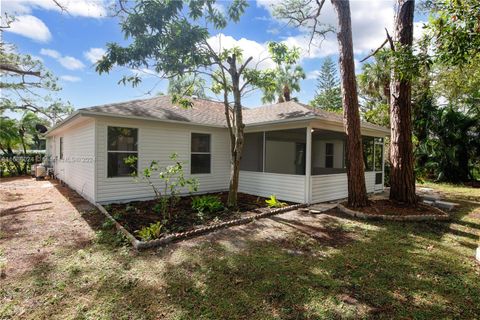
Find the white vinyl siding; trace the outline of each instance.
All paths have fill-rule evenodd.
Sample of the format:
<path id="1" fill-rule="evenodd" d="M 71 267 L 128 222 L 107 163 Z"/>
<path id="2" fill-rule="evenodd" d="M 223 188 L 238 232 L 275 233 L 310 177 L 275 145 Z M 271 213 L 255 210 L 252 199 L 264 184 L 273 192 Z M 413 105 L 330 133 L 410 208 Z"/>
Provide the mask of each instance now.
<path id="1" fill-rule="evenodd" d="M 91 118 L 77 125 L 70 127 L 66 130 L 48 139 L 55 144 L 51 150 L 54 160 L 54 169 L 57 177 L 88 200 L 94 203 L 95 199 L 94 174 L 95 162 L 95 121 Z M 60 159 L 60 136 L 63 141 L 63 159 Z"/>
<path id="2" fill-rule="evenodd" d="M 348 197 L 348 190 L 347 173 L 340 173 L 342 174 L 321 175 L 311 176 L 311 181 L 312 203 L 316 203 L 341 199 Z M 365 180 L 367 192 L 371 193 L 375 191 L 375 172 L 365 172 Z"/>
<path id="3" fill-rule="evenodd" d="M 276 195 L 279 200 L 289 201 L 301 203 L 305 202 L 305 175 L 298 175 L 282 174 L 259 172 L 241 171 L 240 176 L 239 191 L 245 193 L 266 197 L 272 195 Z"/>
<path id="4" fill-rule="evenodd" d="M 139 181 L 135 182 L 132 177 L 107 177 L 107 126 L 113 126 L 138 128 L 138 171 L 141 173 L 143 169 L 149 166 L 152 160 L 158 160 L 161 168 L 172 163 L 169 157 L 173 153 L 177 153 L 179 160 L 185 163 L 184 170 L 186 177 L 190 177 L 190 154 L 191 132 L 211 134 L 211 174 L 192 175 L 198 179 L 199 185 L 199 193 L 206 192 L 223 191 L 228 189 L 230 155 L 228 134 L 226 129 L 199 127 L 191 125 L 183 125 L 150 121 L 122 119 L 99 117 L 97 121 L 97 178 L 97 202 L 111 202 L 153 198 L 153 193 L 150 187 L 141 180 L 141 174 L 139 176 Z M 155 184 L 160 185 L 159 175 L 153 174 Z"/>

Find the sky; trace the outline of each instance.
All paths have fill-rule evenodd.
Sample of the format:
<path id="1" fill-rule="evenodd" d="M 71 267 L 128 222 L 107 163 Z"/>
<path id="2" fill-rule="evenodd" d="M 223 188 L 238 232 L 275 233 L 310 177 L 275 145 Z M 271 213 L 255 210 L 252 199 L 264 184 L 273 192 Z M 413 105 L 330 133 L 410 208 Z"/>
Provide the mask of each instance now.
<path id="1" fill-rule="evenodd" d="M 57 0 L 67 9 L 67 13 L 61 11 L 52 0 L 1 0 L 1 10 L 15 16 L 17 20 L 3 33 L 4 41 L 15 44 L 20 53 L 29 54 L 41 60 L 47 68 L 57 76 L 62 90 L 57 95 L 64 100 L 69 101 L 76 109 L 84 107 L 143 98 L 147 98 L 160 92 L 166 93 L 168 81 L 160 79 L 149 70 L 135 71 L 118 67 L 109 74 L 98 75 L 95 71 L 95 63 L 105 52 L 106 44 L 110 42 L 127 43 L 121 32 L 118 18 L 111 15 L 111 0 Z M 293 94 L 302 102 L 307 103 L 312 100 L 316 89 L 316 78 L 325 57 L 331 57 L 334 61 L 338 61 L 338 49 L 335 33 L 330 33 L 320 44 L 308 47 L 308 34 L 290 26 L 272 16 L 272 8 L 273 0 L 248 1 L 249 6 L 239 22 L 229 24 L 225 29 L 212 31 L 210 42 L 215 47 L 239 46 L 243 49 L 245 57 L 252 56 L 254 62 L 259 61 L 268 56 L 266 45 L 269 41 L 285 42 L 290 47 L 295 46 L 300 48 L 302 55 L 300 62 L 307 76 L 301 83 L 301 91 Z M 356 68 L 357 72 L 361 71 L 360 60 L 377 47 L 385 40 L 385 27 L 393 34 L 392 28 L 394 13 L 393 0 L 351 0 L 353 38 Z M 138 71 L 144 81 L 137 87 L 125 86 L 117 83 L 123 75 L 131 75 Z M 336 26 L 336 17 L 330 1 L 326 1 L 321 16 L 321 22 Z M 261 105 L 261 93 L 258 89 L 244 98 L 243 103 L 245 107 L 256 107 Z M 416 17 L 414 36 L 421 34 L 424 17 Z M 225 11 L 229 4 L 227 1 L 217 1 L 217 8 Z M 260 63 L 259 68 L 267 68 L 273 65 L 269 60 Z"/>

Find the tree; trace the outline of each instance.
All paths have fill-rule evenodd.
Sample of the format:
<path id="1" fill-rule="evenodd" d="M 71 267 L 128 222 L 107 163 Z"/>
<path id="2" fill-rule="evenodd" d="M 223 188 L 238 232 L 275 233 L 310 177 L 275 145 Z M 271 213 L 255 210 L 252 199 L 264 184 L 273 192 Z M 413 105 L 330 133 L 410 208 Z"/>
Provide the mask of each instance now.
<path id="1" fill-rule="evenodd" d="M 316 94 L 314 98 L 310 103 L 312 106 L 334 112 L 341 113 L 343 109 L 342 108 L 342 101 L 340 85 L 337 74 L 337 70 L 333 61 L 330 57 L 325 58 L 321 68 L 319 76 L 317 78 L 317 87 Z"/>
<path id="2" fill-rule="evenodd" d="M 362 66 L 362 73 L 357 76 L 359 88 L 359 93 L 361 100 L 361 111 L 364 118 L 369 122 L 388 127 L 390 126 L 389 104 L 390 102 L 390 84 L 391 68 L 389 60 L 390 58 L 388 50 L 380 50 L 373 56 L 375 61 L 369 62 L 365 62 Z"/>
<path id="3" fill-rule="evenodd" d="M 428 0 L 425 5 L 431 9 L 431 16 L 427 27 L 432 33 L 435 54 L 439 61 L 446 64 L 453 65 L 460 65 L 466 63 L 477 56 L 480 52 L 480 19 L 479 21 L 480 3 L 478 0 L 464 0 L 460 1 L 456 0 Z"/>
<path id="4" fill-rule="evenodd" d="M 228 131 L 231 142 L 231 163 L 229 193 L 227 203 L 228 207 L 236 207 L 237 201 L 240 163 L 244 142 L 244 127 L 242 111 L 242 95 L 256 87 L 273 86 L 273 73 L 269 71 L 260 71 L 249 67 L 252 57 L 243 59 L 241 48 L 234 48 L 214 50 L 209 30 L 218 30 L 226 27 L 228 22 L 237 22 L 247 6 L 246 0 L 235 0 L 229 4 L 225 14 L 217 9 L 212 0 L 173 1 L 139 1 L 133 4 L 120 0 L 117 6 L 117 12 L 122 18 L 120 24 L 125 37 L 131 39 L 131 43 L 125 46 L 115 43 L 108 43 L 107 52 L 96 68 L 99 73 L 109 72 L 114 65 L 127 66 L 134 69 L 146 67 L 151 68 L 163 78 L 173 78 L 183 74 L 200 75 L 210 78 L 211 85 L 210 89 L 217 94 L 222 94 Z M 138 75 L 124 76 L 120 82 L 137 85 L 142 81 Z M 187 97 L 175 97 L 174 101 L 185 107 L 191 107 L 194 103 Z"/>
<path id="5" fill-rule="evenodd" d="M 412 113 L 411 98 L 411 75 L 407 72 L 401 72 L 398 66 L 394 66 L 391 73 L 390 90 L 390 117 L 391 129 L 390 152 L 390 161 L 391 165 L 390 172 L 390 199 L 395 201 L 413 205 L 417 204 L 417 198 L 415 192 L 415 184 L 411 117 Z M 414 0 L 397 0 L 397 4 L 395 18 L 395 26 L 394 41 L 395 45 L 392 49 L 398 57 L 402 57 L 399 63 L 404 64 L 412 56 L 414 5 Z"/>
<path id="6" fill-rule="evenodd" d="M 46 70 L 41 61 L 34 59 L 29 55 L 25 55 L 17 53 L 14 47 L 3 42 L 0 47 L 0 61 L 2 78 L 0 82 L 0 87 L 3 92 L 0 104 L 0 111 L 11 110 L 9 111 L 23 113 L 27 111 L 31 111 L 42 115 L 47 118 L 52 123 L 57 123 L 73 111 L 72 107 L 61 100 L 53 98 L 50 94 L 61 89 L 56 82 L 56 78 L 53 74 Z"/>
<path id="7" fill-rule="evenodd" d="M 353 48 L 350 9 L 350 5 L 349 1 L 341 0 L 331 0 L 334 8 L 337 14 L 338 25 L 337 36 L 339 47 L 340 59 L 339 59 L 341 82 L 342 101 L 344 110 L 344 126 L 347 137 L 346 144 L 346 158 L 348 186 L 348 205 L 352 207 L 362 207 L 368 205 L 368 199 L 366 191 L 364 170 L 363 153 L 358 98 L 355 72 Z M 312 41 L 315 38 L 323 38 L 327 32 L 332 31 L 331 26 L 325 26 L 320 23 L 320 14 L 325 0 L 287 0 L 276 6 L 275 10 L 275 14 L 280 17 L 288 20 L 290 24 L 300 27 L 309 29 Z"/>
<path id="8" fill-rule="evenodd" d="M 332 3 L 337 13 L 339 29 L 337 35 L 340 53 L 340 69 L 342 89 L 342 100 L 344 108 L 344 124 L 347 137 L 346 144 L 347 169 L 348 187 L 348 204 L 353 207 L 362 207 L 368 205 L 368 200 L 366 190 L 363 157 L 363 151 L 361 133 L 358 98 L 355 71 L 353 48 L 351 22 L 349 1 L 341 0 L 332 0 Z"/>
<path id="9" fill-rule="evenodd" d="M 272 103 L 276 101 L 280 103 L 285 101 L 296 100 L 296 98 L 291 97 L 292 91 L 300 92 L 300 80 L 305 78 L 306 76 L 301 66 L 296 64 L 300 57 L 300 53 L 298 48 L 289 49 L 285 44 L 273 42 L 268 43 L 268 48 L 270 55 L 276 66 L 274 70 L 275 73 L 273 81 L 275 82 L 275 86 L 271 87 L 262 88 L 263 94 L 262 103 Z"/>
<path id="10" fill-rule="evenodd" d="M 187 75 L 180 75 L 176 77 L 169 79 L 168 94 L 172 96 L 194 96 L 200 98 L 207 98 L 205 91 L 206 84 L 205 79 L 191 75 L 185 74 Z"/>

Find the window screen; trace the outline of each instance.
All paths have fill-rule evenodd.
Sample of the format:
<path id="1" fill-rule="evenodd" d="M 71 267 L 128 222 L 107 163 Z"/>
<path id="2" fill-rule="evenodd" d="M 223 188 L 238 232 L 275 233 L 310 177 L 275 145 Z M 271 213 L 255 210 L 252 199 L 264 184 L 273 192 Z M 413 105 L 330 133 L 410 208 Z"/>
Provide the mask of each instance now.
<path id="1" fill-rule="evenodd" d="M 363 150 L 363 155 L 364 159 L 365 171 L 373 171 L 374 161 L 374 141 L 372 137 L 370 137 L 364 136 L 363 138 L 362 136 Z"/>
<path id="2" fill-rule="evenodd" d="M 375 164 L 375 171 L 382 171 L 383 159 L 383 139 L 381 138 L 375 138 L 375 149 L 374 154 L 375 152 L 374 160 Z"/>
<path id="3" fill-rule="evenodd" d="M 246 171 L 263 172 L 263 158 L 264 148 L 263 144 L 264 132 L 258 132 L 256 133 L 246 133 L 244 136 L 244 146 L 242 154 L 242 158 L 240 164 L 240 169 Z"/>
<path id="4" fill-rule="evenodd" d="M 191 136 L 191 174 L 211 173 L 211 138 L 210 134 L 192 133 Z"/>
<path id="5" fill-rule="evenodd" d="M 138 157 L 138 129 L 134 128 L 112 127 L 108 127 L 107 141 L 108 165 L 107 173 L 108 177 L 121 177 L 128 176 L 137 171 L 138 160 L 131 166 L 125 164 L 125 159 L 131 156 Z"/>

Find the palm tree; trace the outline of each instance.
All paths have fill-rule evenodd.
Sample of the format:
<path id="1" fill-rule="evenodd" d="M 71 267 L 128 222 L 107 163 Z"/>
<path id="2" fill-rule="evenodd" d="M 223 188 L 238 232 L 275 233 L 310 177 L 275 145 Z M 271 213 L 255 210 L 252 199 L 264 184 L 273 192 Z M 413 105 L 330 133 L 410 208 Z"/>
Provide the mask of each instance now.
<path id="1" fill-rule="evenodd" d="M 302 67 L 296 63 L 300 56 L 298 48 L 289 49 L 285 44 L 270 42 L 268 48 L 272 59 L 276 64 L 274 80 L 275 86 L 262 88 L 263 94 L 262 103 L 284 102 L 297 99 L 291 96 L 293 91 L 300 92 L 300 80 L 307 78 Z"/>

